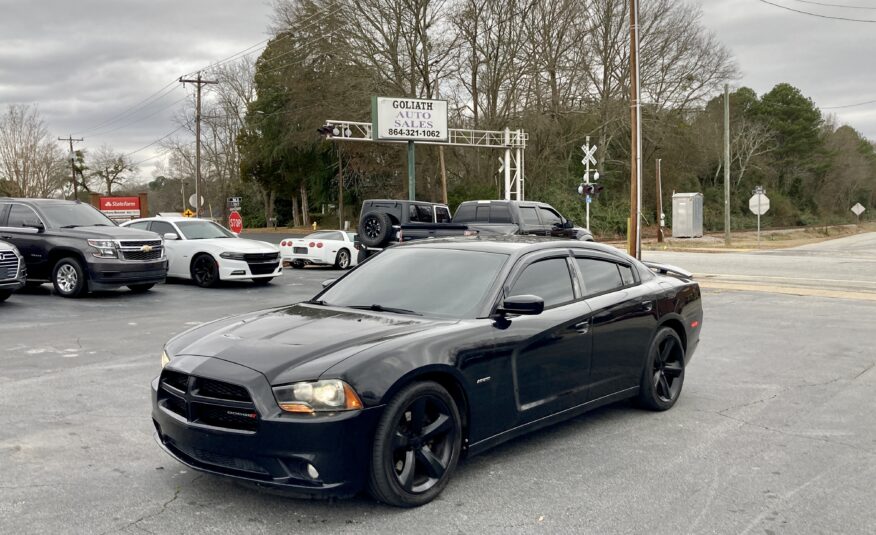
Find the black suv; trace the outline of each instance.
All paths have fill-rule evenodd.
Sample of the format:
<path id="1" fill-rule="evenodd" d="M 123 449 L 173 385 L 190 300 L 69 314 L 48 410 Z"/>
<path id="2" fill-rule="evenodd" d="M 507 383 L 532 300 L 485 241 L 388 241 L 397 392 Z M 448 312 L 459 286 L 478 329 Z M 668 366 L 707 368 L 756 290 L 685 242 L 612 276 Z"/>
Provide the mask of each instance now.
<path id="1" fill-rule="evenodd" d="M 119 227 L 111 220 L 90 205 L 76 201 L 33 199 L 0 198 L 0 238 L 16 245 L 26 264 L 28 285 L 51 282 L 59 296 L 75 297 L 89 291 L 111 289 L 127 286 L 134 292 L 143 292 L 166 279 L 167 264 L 162 238 L 151 232 Z"/>

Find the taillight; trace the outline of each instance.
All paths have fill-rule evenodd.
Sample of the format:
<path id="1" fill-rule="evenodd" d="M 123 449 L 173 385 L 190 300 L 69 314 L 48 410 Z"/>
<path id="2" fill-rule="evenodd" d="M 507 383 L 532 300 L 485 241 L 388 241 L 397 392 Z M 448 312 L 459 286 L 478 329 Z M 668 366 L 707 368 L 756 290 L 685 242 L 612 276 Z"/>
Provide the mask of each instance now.
<path id="1" fill-rule="evenodd" d="M 287 242 L 285 241 L 281 241 L 280 244 L 281 247 L 283 247 L 287 246 Z"/>
<path id="2" fill-rule="evenodd" d="M 310 242 L 309 245 L 310 248 L 315 247 L 315 243 L 314 242 Z"/>
<path id="3" fill-rule="evenodd" d="M 321 242 L 317 242 L 316 245 L 317 248 L 321 248 L 323 247 L 323 243 Z"/>

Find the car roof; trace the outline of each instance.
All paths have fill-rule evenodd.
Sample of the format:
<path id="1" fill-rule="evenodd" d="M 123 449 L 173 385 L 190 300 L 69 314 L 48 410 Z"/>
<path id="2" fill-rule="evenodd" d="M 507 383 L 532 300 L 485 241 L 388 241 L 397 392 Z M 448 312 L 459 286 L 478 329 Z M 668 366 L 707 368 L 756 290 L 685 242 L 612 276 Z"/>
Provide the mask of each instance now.
<path id="1" fill-rule="evenodd" d="M 83 204 L 92 206 L 88 203 L 77 200 L 53 199 L 24 198 L 0 197 L 0 202 L 7 201 L 5 202 L 13 201 L 19 203 L 26 203 L 40 205 L 46 205 Z"/>
<path id="2" fill-rule="evenodd" d="M 141 221 L 166 221 L 171 222 L 194 221 L 209 221 L 211 220 L 200 218 L 196 218 L 180 216 L 155 216 L 151 217 L 143 218 L 138 218 L 130 221 L 126 221 L 126 223 L 136 222 Z"/>
<path id="3" fill-rule="evenodd" d="M 626 261 L 632 259 L 623 252 L 611 246 L 592 242 L 534 236 L 509 235 L 511 236 L 474 236 L 419 240 L 397 245 L 396 247 L 421 248 L 458 249 L 519 255 L 542 250 L 564 248 L 594 251 L 609 254 Z"/>

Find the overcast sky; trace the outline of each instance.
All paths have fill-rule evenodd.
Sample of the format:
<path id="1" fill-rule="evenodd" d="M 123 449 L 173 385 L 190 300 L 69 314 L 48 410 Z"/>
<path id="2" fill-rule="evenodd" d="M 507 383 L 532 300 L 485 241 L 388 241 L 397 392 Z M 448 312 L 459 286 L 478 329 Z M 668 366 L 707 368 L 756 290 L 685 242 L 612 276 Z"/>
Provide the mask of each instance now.
<path id="1" fill-rule="evenodd" d="M 188 93 L 180 84 L 171 84 L 179 76 L 244 49 L 266 38 L 271 9 L 268 0 L 0 0 L 0 110 L 10 103 L 37 103 L 53 135 L 86 138 L 77 148 L 95 149 L 105 142 L 118 151 L 129 152 L 145 146 L 175 129 L 170 117 Z M 811 17 L 779 9 L 756 0 L 697 0 L 703 7 L 703 21 L 734 54 L 743 76 L 735 85 L 747 85 L 762 94 L 779 82 L 788 82 L 798 87 L 822 109 L 836 113 L 841 124 L 846 122 L 876 141 L 876 104 L 833 110 L 824 109 L 876 99 L 876 24 L 848 22 Z M 876 10 L 857 10 L 823 7 L 797 0 L 769 0 L 776 3 L 821 14 L 876 20 Z M 136 113 L 95 129 L 169 84 L 169 93 Z M 823 3 L 867 5 L 869 0 L 819 0 Z M 131 156 L 136 161 L 156 155 L 153 147 Z M 154 160 L 141 163 L 141 173 L 148 178 Z"/>

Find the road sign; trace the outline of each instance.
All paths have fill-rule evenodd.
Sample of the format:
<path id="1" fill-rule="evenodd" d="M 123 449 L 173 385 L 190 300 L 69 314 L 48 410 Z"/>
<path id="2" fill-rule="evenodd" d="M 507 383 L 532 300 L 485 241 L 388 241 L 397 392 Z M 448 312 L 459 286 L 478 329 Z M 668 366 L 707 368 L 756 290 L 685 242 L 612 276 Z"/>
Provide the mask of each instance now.
<path id="1" fill-rule="evenodd" d="M 242 198 L 240 197 L 229 197 L 227 200 L 227 205 L 230 210 L 240 210 Z"/>
<path id="2" fill-rule="evenodd" d="M 197 208 L 197 202 L 198 198 L 195 194 L 191 194 L 188 199 L 189 205 L 193 207 L 193 208 Z M 204 203 L 204 199 L 202 195 L 200 198 L 200 204 L 202 207 Z"/>
<path id="3" fill-rule="evenodd" d="M 194 211 L 190 210 L 191 209 L 187 209 L 183 212 L 182 213 L 183 217 L 194 217 L 195 215 Z"/>
<path id="4" fill-rule="evenodd" d="M 856 203 L 851 209 L 851 210 L 856 216 L 860 216 L 865 210 L 865 209 L 860 203 Z"/>
<path id="5" fill-rule="evenodd" d="M 232 212 L 229 216 L 229 228 L 233 233 L 238 234 L 242 233 L 243 227 L 243 221 L 241 216 L 239 212 Z"/>
<path id="6" fill-rule="evenodd" d="M 586 144 L 581 146 L 581 148 L 584 154 L 584 157 L 581 162 L 582 164 L 586 165 L 589 160 L 591 165 L 596 165 L 596 160 L 594 156 L 597 146 L 593 145 L 592 147 Z"/>
<path id="7" fill-rule="evenodd" d="M 770 207 L 770 203 L 769 199 L 765 194 L 761 193 L 756 193 L 750 198 L 749 203 L 749 207 L 750 211 L 756 215 L 763 215 L 768 211 Z"/>

